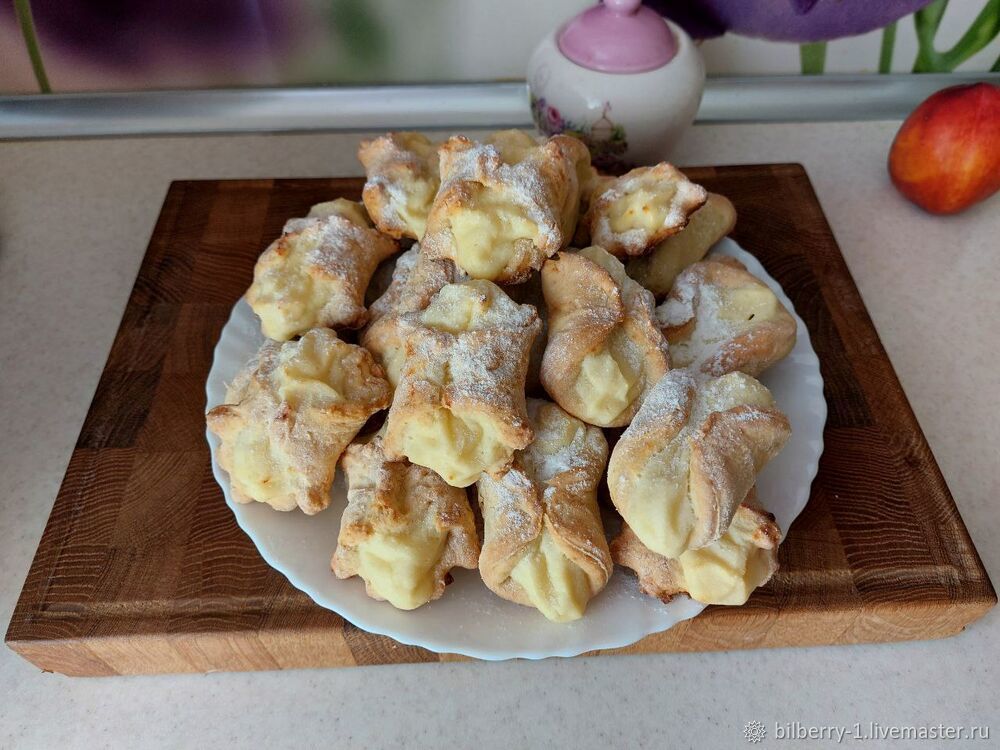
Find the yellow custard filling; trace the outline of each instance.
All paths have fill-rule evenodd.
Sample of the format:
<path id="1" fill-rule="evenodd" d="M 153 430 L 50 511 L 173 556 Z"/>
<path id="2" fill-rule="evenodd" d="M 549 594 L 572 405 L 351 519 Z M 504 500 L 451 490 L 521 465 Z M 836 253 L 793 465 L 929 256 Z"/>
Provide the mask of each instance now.
<path id="1" fill-rule="evenodd" d="M 579 619 L 583 614 L 591 595 L 589 579 L 582 570 L 565 557 L 547 531 L 543 531 L 535 546 L 523 556 L 511 571 L 510 578 L 522 588 L 532 603 L 547 619 L 557 622 L 565 622 Z"/>
<path id="2" fill-rule="evenodd" d="M 474 278 L 487 279 L 498 278 L 519 252 L 519 244 L 536 244 L 539 238 L 538 226 L 525 216 L 523 210 L 494 191 L 480 189 L 468 207 L 458 208 L 449 220 L 454 244 L 455 262 L 468 274 Z"/>
<path id="3" fill-rule="evenodd" d="M 631 480 L 629 491 L 629 524 L 644 545 L 656 553 L 669 558 L 676 558 L 686 549 L 695 524 L 695 519 L 688 493 L 686 472 L 678 472 L 675 466 L 686 463 L 684 454 L 690 450 L 685 442 L 672 441 L 650 459 Z"/>
<path id="4" fill-rule="evenodd" d="M 627 344 L 621 331 L 615 331 L 610 335 L 608 348 L 588 355 L 582 360 L 580 372 L 575 385 L 577 395 L 581 402 L 581 414 L 588 422 L 598 425 L 609 425 L 631 404 L 637 395 L 639 380 L 638 375 L 628 362 L 627 358 L 617 352 Z"/>
<path id="5" fill-rule="evenodd" d="M 334 200 L 314 205 L 309 211 L 308 218 L 328 218 L 332 216 L 339 216 L 348 220 L 358 226 L 365 227 L 373 227 L 372 223 L 362 204 L 343 198 L 339 198 Z"/>
<path id="6" fill-rule="evenodd" d="M 510 165 L 518 164 L 533 152 L 539 145 L 534 138 L 524 131 L 515 129 L 492 132 L 484 141 L 496 147 L 503 161 Z"/>
<path id="7" fill-rule="evenodd" d="M 252 305 L 254 312 L 260 317 L 262 333 L 268 338 L 279 341 L 285 341 L 312 327 L 316 321 L 317 311 L 322 308 L 330 294 L 325 284 L 317 284 L 305 268 L 305 260 L 318 243 L 318 236 L 310 233 L 287 239 L 287 257 L 281 268 L 266 271 L 259 280 L 255 278 L 253 289 L 256 293 Z"/>
<path id="8" fill-rule="evenodd" d="M 756 546 L 752 540 L 756 527 L 753 515 L 738 512 L 726 534 L 712 544 L 699 549 L 686 551 L 679 558 L 683 573 L 686 589 L 691 597 L 697 601 L 708 604 L 741 605 L 746 602 L 752 592 L 766 581 L 771 572 L 771 551 Z"/>
<path id="9" fill-rule="evenodd" d="M 262 429 L 246 429 L 239 432 L 233 447 L 231 476 L 245 494 L 257 501 L 269 503 L 289 494 L 281 467 L 277 466 L 266 435 Z M 297 506 L 293 498 L 280 507 L 274 506 L 279 510 L 292 510 Z"/>
<path id="10" fill-rule="evenodd" d="M 501 465 L 511 458 L 513 451 L 496 438 L 496 432 L 490 419 L 474 414 L 459 414 L 439 407 L 418 419 L 412 419 L 408 422 L 403 439 L 403 452 L 411 462 L 431 469 L 437 473 L 450 485 L 457 487 L 466 487 L 474 483 L 483 471 Z"/>
<path id="11" fill-rule="evenodd" d="M 386 378 L 394 390 L 399 384 L 400 377 L 406 358 L 406 354 L 405 345 L 398 341 L 381 349 L 381 351 L 372 350 L 377 356 L 383 368 Z"/>
<path id="12" fill-rule="evenodd" d="M 436 182 L 422 181 L 415 181 L 407 187 L 407 200 L 396 208 L 403 221 L 414 234 L 418 240 L 422 239 L 426 229 L 427 217 L 438 187 Z"/>
<path id="13" fill-rule="evenodd" d="M 434 593 L 436 584 L 435 569 L 446 545 L 448 531 L 438 531 L 431 522 L 401 533 L 376 533 L 358 546 L 358 573 L 375 593 L 399 609 L 412 610 L 430 601 Z"/>
<path id="14" fill-rule="evenodd" d="M 664 186 L 658 186 L 656 190 L 645 187 L 640 187 L 629 191 L 610 205 L 608 218 L 611 230 L 617 234 L 639 229 L 650 234 L 661 228 L 665 222 L 675 190 Z"/>
<path id="15" fill-rule="evenodd" d="M 743 323 L 768 321 L 773 318 L 779 310 L 779 303 L 777 298 L 771 290 L 765 287 L 754 285 L 723 291 L 723 298 L 718 311 L 721 318 L 725 320 Z"/>

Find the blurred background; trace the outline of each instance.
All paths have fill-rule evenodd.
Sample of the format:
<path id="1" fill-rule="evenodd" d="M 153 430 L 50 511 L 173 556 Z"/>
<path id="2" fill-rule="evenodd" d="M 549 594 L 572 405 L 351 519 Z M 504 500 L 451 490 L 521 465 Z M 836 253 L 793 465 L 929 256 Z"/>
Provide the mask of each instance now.
<path id="1" fill-rule="evenodd" d="M 0 93 L 22 93 L 225 87 L 522 79 L 529 54 L 544 35 L 592 2 L 585 0 L 171 0 L 0 0 Z M 975 71 L 1000 70 L 1000 0 L 728 0 L 649 0 L 650 7 L 674 18 L 699 38 L 710 75 L 739 75 Z"/>

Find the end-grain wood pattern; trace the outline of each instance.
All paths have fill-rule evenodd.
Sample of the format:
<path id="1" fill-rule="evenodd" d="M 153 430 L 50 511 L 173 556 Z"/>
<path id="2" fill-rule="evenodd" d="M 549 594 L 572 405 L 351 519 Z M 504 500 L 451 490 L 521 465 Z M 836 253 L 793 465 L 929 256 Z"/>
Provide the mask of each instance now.
<path id="1" fill-rule="evenodd" d="M 176 182 L 171 186 L 101 380 L 5 638 L 10 647 L 41 668 L 73 675 L 252 670 L 454 660 L 364 632 L 318 606 L 266 565 L 234 520 L 212 475 L 204 430 L 204 386 L 216 341 L 233 305 L 251 282 L 254 260 L 290 217 L 304 215 L 310 205 L 339 196 L 360 197 L 359 179 Z M 691 178 L 731 198 L 740 213 L 734 239 L 757 257 L 784 288 L 807 325 L 820 359 L 829 409 L 825 447 L 809 504 L 780 547 L 781 572 L 742 608 L 710 607 L 699 617 L 613 653 L 706 650 L 936 638 L 955 634 L 995 604 L 997 598 L 869 318 L 803 169 L 798 164 L 688 169 Z"/>

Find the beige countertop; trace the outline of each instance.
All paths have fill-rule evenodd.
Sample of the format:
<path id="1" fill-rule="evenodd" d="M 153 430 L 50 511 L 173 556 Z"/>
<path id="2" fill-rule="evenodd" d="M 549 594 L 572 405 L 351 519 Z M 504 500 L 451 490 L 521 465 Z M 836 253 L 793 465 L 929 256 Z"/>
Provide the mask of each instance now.
<path id="1" fill-rule="evenodd" d="M 753 718 L 766 724 L 771 744 L 778 724 L 834 725 L 991 726 L 991 745 L 1000 735 L 1000 614 L 995 610 L 956 638 L 938 642 L 703 654 L 674 654 L 500 663 L 460 663 L 244 674 L 78 679 L 43 673 L 8 650 L 0 653 L 0 747 L 380 746 L 577 747 L 746 747 L 742 726 Z M 0 143 L 0 410 L 4 423 L 0 467 L 6 491 L 0 496 L 0 623 L 8 621 L 90 402 L 168 184 L 172 179 L 352 175 L 360 172 L 353 156 L 358 134 L 162 138 Z M 682 141 L 676 161 L 685 165 L 796 161 L 806 165 L 840 246 L 992 579 L 1000 581 L 1000 467 L 1000 410 L 994 397 L 1000 386 L 1000 196 L 954 218 L 929 217 L 904 201 L 890 186 L 883 165 L 898 122 L 698 126 Z M 804 747 L 830 747 L 835 741 L 804 741 Z"/>

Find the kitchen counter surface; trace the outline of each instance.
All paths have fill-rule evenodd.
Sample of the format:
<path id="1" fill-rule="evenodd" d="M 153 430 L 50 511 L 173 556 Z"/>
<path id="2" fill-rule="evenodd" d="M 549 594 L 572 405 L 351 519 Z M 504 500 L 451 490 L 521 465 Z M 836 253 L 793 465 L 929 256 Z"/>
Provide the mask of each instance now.
<path id="1" fill-rule="evenodd" d="M 869 747 L 989 747 L 1000 737 L 1000 614 L 996 609 L 956 638 L 934 642 L 722 653 L 650 655 L 500 663 L 455 663 L 283 672 L 82 679 L 43 673 L 7 649 L 0 653 L 0 747 L 453 747 L 704 748 L 745 747 L 744 724 L 756 719 L 768 729 L 763 746 L 829 747 L 837 743 L 837 729 L 886 732 L 896 727 L 989 727 L 990 740 L 853 742 Z M 0 410 L 4 423 L 0 467 L 6 490 L 0 497 L 0 623 L 8 622 L 102 369 L 168 184 L 172 179 L 358 175 L 354 152 L 361 134 L 313 134 L 0 142 Z M 898 122 L 697 126 L 684 138 L 675 161 L 687 165 L 795 161 L 805 164 L 855 279 L 990 575 L 1000 581 L 1000 468 L 1000 414 L 994 397 L 1000 387 L 1000 196 L 956 217 L 930 217 L 905 202 L 890 186 L 883 164 Z M 803 734 L 811 728 L 826 739 L 779 741 L 781 732 Z"/>

